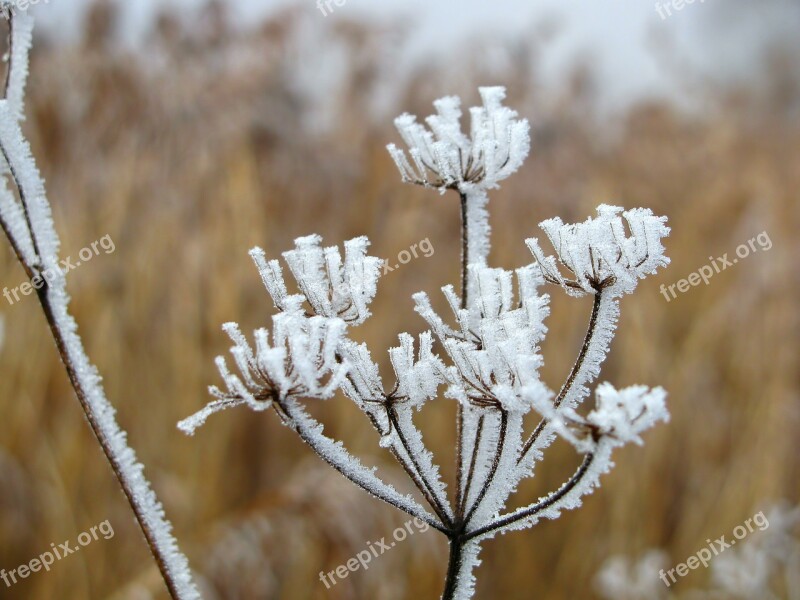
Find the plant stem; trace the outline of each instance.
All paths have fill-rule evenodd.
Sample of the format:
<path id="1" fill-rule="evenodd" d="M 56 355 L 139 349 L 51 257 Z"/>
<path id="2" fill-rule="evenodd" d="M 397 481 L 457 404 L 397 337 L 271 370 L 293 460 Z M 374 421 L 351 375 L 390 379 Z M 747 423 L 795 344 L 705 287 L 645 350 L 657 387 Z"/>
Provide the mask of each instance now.
<path id="1" fill-rule="evenodd" d="M 182 599 L 180 591 L 168 566 L 168 560 L 165 556 L 140 502 L 137 497 L 133 482 L 127 477 L 118 457 L 111 447 L 108 437 L 108 433 L 100 423 L 88 399 L 88 392 L 80 375 L 75 367 L 76 358 L 72 355 L 50 301 L 46 287 L 38 292 L 40 302 L 59 354 L 68 374 L 72 386 L 83 409 L 88 422 L 122 489 L 141 529 L 171 597 L 175 600 Z M 85 353 L 82 345 L 74 351 Z"/>
<path id="2" fill-rule="evenodd" d="M 438 531 L 447 534 L 449 529 L 426 511 L 413 499 L 402 496 L 367 469 L 357 470 L 341 456 L 332 456 L 327 445 L 335 445 L 333 440 L 322 435 L 314 428 L 319 424 L 305 412 L 300 404 L 291 398 L 282 398 L 273 395 L 274 406 L 279 407 L 285 424 L 291 427 L 310 448 L 325 462 L 354 484 L 371 495 L 410 515 L 419 519 Z M 340 448 L 341 453 L 346 451 Z"/>
<path id="3" fill-rule="evenodd" d="M 462 564 L 464 544 L 460 537 L 450 538 L 449 549 L 449 556 L 448 567 L 445 581 L 445 585 L 441 600 L 454 600 L 456 591 L 463 564 Z"/>
<path id="4" fill-rule="evenodd" d="M 412 451 L 397 415 L 396 409 L 391 405 L 387 410 L 389 419 L 391 424 L 394 428 L 400 441 L 402 448 L 408 458 L 409 464 L 400 456 L 398 451 L 394 450 L 396 456 L 398 460 L 404 468 L 428 502 L 445 527 L 451 527 L 452 523 L 446 507 L 436 493 L 431 484 L 425 477 L 424 473 L 419 464 Z"/>
<path id="5" fill-rule="evenodd" d="M 492 485 L 505 449 L 505 444 L 508 427 L 508 412 L 501 409 L 501 420 L 497 446 L 491 469 L 475 501 L 464 518 L 464 524 L 469 525 L 471 518 L 479 507 Z"/>
<path id="6" fill-rule="evenodd" d="M 468 217 L 468 196 L 464 193 L 460 193 L 461 221 L 461 308 L 466 309 L 468 305 L 468 284 L 469 244 Z"/>
<path id="7" fill-rule="evenodd" d="M 560 407 L 564 400 L 571 390 L 574 385 L 578 375 L 583 366 L 594 339 L 597 327 L 599 315 L 604 293 L 602 289 L 598 289 L 594 296 L 592 309 L 587 329 L 581 349 L 577 358 L 567 378 L 553 404 L 556 409 Z M 542 419 L 526 442 L 520 454 L 517 464 L 522 463 L 526 458 L 528 453 L 541 435 L 547 423 L 547 419 Z"/>
<path id="8" fill-rule="evenodd" d="M 464 491 L 463 472 L 464 451 L 463 444 L 463 427 L 465 407 L 458 402 L 456 418 L 456 496 L 454 500 L 458 520 L 463 516 L 461 510 Z M 468 304 L 468 288 L 467 284 L 468 274 L 468 254 L 469 242 L 467 197 L 466 193 L 460 193 L 461 223 L 461 308 L 465 309 Z"/>
<path id="9" fill-rule="evenodd" d="M 596 457 L 594 453 L 585 454 L 583 462 L 571 478 L 556 491 L 541 499 L 536 503 L 503 516 L 488 524 L 469 532 L 464 539 L 468 541 L 478 537 L 509 526 L 521 520 L 538 514 L 557 503 L 582 482 L 583 478 L 587 475 Z"/>

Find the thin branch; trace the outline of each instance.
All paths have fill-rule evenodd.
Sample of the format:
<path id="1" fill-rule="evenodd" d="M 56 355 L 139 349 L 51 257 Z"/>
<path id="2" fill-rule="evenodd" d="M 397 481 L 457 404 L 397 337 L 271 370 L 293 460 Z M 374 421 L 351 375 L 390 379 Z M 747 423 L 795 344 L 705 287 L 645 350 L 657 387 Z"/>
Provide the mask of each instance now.
<path id="1" fill-rule="evenodd" d="M 464 193 L 460 193 L 460 200 L 461 220 L 462 224 L 461 231 L 461 308 L 465 310 L 468 306 L 468 262 L 469 258 L 468 254 L 469 244 L 468 217 L 468 196 Z"/>
<path id="2" fill-rule="evenodd" d="M 276 395 L 273 399 L 287 417 L 287 423 L 314 452 L 324 461 L 353 483 L 371 495 L 427 523 L 432 527 L 447 535 L 449 529 L 410 497 L 403 496 L 392 487 L 384 482 L 346 451 L 342 445 L 320 433 L 321 425 L 304 411 L 300 405 L 291 398 L 281 398 Z M 333 453 L 341 454 L 337 459 Z M 345 464 L 347 459 L 351 464 Z"/>
<path id="3" fill-rule="evenodd" d="M 456 488 L 455 501 L 459 518 L 463 516 L 463 507 L 465 495 L 464 490 L 464 434 L 465 406 L 459 402 L 457 407 L 456 422 Z M 461 240 L 461 309 L 467 309 L 469 300 L 468 295 L 468 261 L 469 237 L 467 195 L 460 191 Z"/>
<path id="4" fill-rule="evenodd" d="M 470 462 L 469 470 L 467 476 L 466 485 L 458 510 L 459 520 L 463 522 L 463 517 L 473 478 L 478 455 L 480 448 L 484 426 L 485 414 L 481 414 L 478 421 L 474 444 Z"/>
<path id="5" fill-rule="evenodd" d="M 48 288 L 46 282 L 44 287 L 37 291 L 38 297 L 55 342 L 60 357 L 67 371 L 71 383 L 92 431 L 112 469 L 134 514 L 166 585 L 171 597 L 176 600 L 183 598 L 168 564 L 169 562 L 156 538 L 156 533 L 148 524 L 148 515 L 146 514 L 133 484 L 124 473 L 123 467 L 117 453 L 112 449 L 107 433 L 99 422 L 88 398 L 88 392 L 75 368 L 73 358 L 68 348 L 61 328 L 58 323 L 48 296 Z"/>
<path id="6" fill-rule="evenodd" d="M 400 423 L 394 406 L 390 405 L 386 409 L 391 424 L 394 428 L 409 461 L 408 465 L 401 457 L 395 448 L 391 449 L 393 453 L 415 483 L 442 522 L 449 528 L 453 525 L 452 519 L 448 508 L 437 494 L 426 477 L 409 445 L 407 438 Z"/>
<path id="7" fill-rule="evenodd" d="M 163 514 L 163 508 L 141 472 L 134 453 L 126 444 L 124 434 L 114 418 L 114 411 L 94 377 L 94 368 L 88 359 L 81 340 L 74 330 L 74 322 L 68 312 L 66 302 L 56 306 L 51 294 L 57 291 L 63 295 L 65 283 L 62 278 L 58 283 L 58 290 L 54 290 L 50 281 L 43 278 L 37 294 L 58 351 L 88 422 L 110 465 L 130 505 L 172 598 L 178 600 L 198 597 L 185 556 L 179 551 L 170 526 Z M 35 276 L 47 260 L 57 266 L 58 257 L 54 255 L 42 256 L 39 243 L 39 235 L 46 235 L 57 241 L 57 236 L 47 213 L 45 221 L 36 221 L 31 217 L 32 203 L 31 192 L 35 195 L 37 190 L 44 192 L 35 163 L 7 98 L 3 98 L 0 107 L 0 153 L 8 166 L 11 179 L 17 188 L 28 232 L 30 236 L 37 264 L 30 264 L 24 257 L 7 223 L 3 223 L 3 228 L 27 275 Z M 12 92 L 8 83 L 16 66 L 13 59 L 15 55 L 12 47 L 9 51 L 8 75 L 4 92 L 6 97 Z M 43 206 L 36 209 L 50 211 L 43 196 L 39 200 Z M 9 150 L 9 145 L 19 148 L 19 152 L 13 155 Z M 12 16 L 11 29 L 17 16 Z M 37 226 L 44 227 L 45 231 L 38 231 Z"/>
<path id="8" fill-rule="evenodd" d="M 484 498 L 490 489 L 496 475 L 505 445 L 508 427 L 508 412 L 501 409 L 501 426 L 495 453 L 490 471 L 475 501 L 463 521 L 465 525 L 468 525 L 472 517 L 481 504 Z"/>
<path id="9" fill-rule="evenodd" d="M 594 296 L 592 309 L 584 341 L 577 358 L 567 378 L 553 404 L 556 409 L 558 409 L 571 390 L 576 380 L 578 375 L 584 364 L 596 332 L 603 293 L 603 288 L 598 288 Z M 517 463 L 519 466 L 526 458 L 528 453 L 532 449 L 544 430 L 548 420 L 544 417 L 539 423 L 524 445 Z"/>
<path id="10" fill-rule="evenodd" d="M 5 146 L 0 143 L 0 153 L 6 165 L 8 165 L 12 180 L 17 188 L 24 217 L 26 226 L 30 234 L 32 246 L 38 263 L 34 265 L 30 265 L 31 269 L 35 272 L 41 269 L 43 259 L 40 252 L 37 237 L 37 233 L 32 223 L 30 212 L 30 202 L 26 195 L 24 187 L 19 184 L 20 179 Z"/>
<path id="11" fill-rule="evenodd" d="M 574 475 L 557 490 L 536 503 L 524 508 L 519 509 L 484 526 L 469 532 L 464 537 L 465 541 L 479 537 L 510 525 L 514 523 L 537 514 L 551 507 L 562 499 L 580 483 L 588 472 L 595 459 L 595 454 L 591 453 L 586 455 L 582 463 Z"/>
<path id="12" fill-rule="evenodd" d="M 455 593 L 462 567 L 463 553 L 464 544 L 461 539 L 455 538 L 450 540 L 449 551 L 449 558 L 444 590 L 442 594 L 442 600 L 450 600 L 455 597 Z"/>
<path id="13" fill-rule="evenodd" d="M 364 410 L 373 426 L 380 436 L 384 436 L 391 432 L 391 428 L 396 429 L 401 445 L 401 449 L 392 444 L 390 451 L 400 465 L 409 476 L 440 519 L 448 528 L 452 526 L 452 516 L 445 499 L 441 498 L 433 488 L 432 483 L 427 480 L 411 449 L 393 403 L 393 397 L 397 389 L 397 384 L 392 392 L 388 395 L 382 390 L 378 399 L 366 399 L 362 397 L 351 375 L 347 374 L 347 378 L 351 385 L 351 393 L 355 395 L 353 400 L 363 405 Z M 389 432 L 384 432 L 375 411 L 385 409 L 389 424 Z M 367 381 L 363 373 L 363 364 L 359 361 L 355 361 L 355 367 L 362 372 L 362 378 Z M 342 355 L 337 353 L 337 360 L 342 361 Z"/>

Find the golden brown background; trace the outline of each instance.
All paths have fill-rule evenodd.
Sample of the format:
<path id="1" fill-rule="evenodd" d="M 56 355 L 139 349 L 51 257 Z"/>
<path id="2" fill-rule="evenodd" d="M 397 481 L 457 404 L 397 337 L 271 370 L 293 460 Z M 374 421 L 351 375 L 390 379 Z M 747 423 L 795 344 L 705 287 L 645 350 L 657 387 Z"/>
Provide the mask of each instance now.
<path id="1" fill-rule="evenodd" d="M 212 359 L 229 346 L 218 325 L 236 319 L 246 328 L 269 324 L 271 306 L 246 251 L 256 243 L 276 257 L 297 236 L 319 231 L 328 243 L 367 233 L 377 256 L 391 258 L 421 239 L 430 238 L 436 255 L 415 260 L 382 278 L 372 320 L 354 333 L 383 358 L 399 331 L 420 331 L 424 324 L 413 311 L 410 294 L 458 280 L 458 200 L 402 184 L 383 146 L 398 139 L 389 119 L 374 119 L 367 100 L 388 74 L 381 48 L 408 33 L 404 26 L 376 28 L 342 19 L 330 22 L 330 36 L 347 51 L 341 93 L 324 102 L 333 117 L 328 128 L 312 126 L 312 110 L 292 83 L 300 57 L 285 45 L 309 11 L 286 10 L 246 35 L 236 35 L 214 4 L 187 27 L 167 14 L 159 20 L 138 57 L 114 45 L 115 12 L 101 7 L 92 11 L 81 41 L 67 47 L 37 38 L 25 126 L 46 180 L 67 256 L 109 233 L 117 249 L 69 274 L 73 308 L 91 357 L 104 375 L 107 391 L 210 599 L 377 599 L 438 598 L 446 561 L 445 541 L 432 531 L 417 534 L 327 591 L 318 578 L 403 523 L 406 517 L 341 481 L 271 415 L 235 410 L 215 417 L 191 439 L 179 434 L 174 423 L 206 404 L 206 385 L 218 382 Z M 478 574 L 478 598 L 557 600 L 594 597 L 592 579 L 607 555 L 663 547 L 675 564 L 778 499 L 800 502 L 799 276 L 800 102 L 796 57 L 774 47 L 751 85 L 723 86 L 698 78 L 686 83 L 707 110 L 688 114 L 662 101 L 640 102 L 610 122 L 595 110 L 595 95 L 602 84 L 588 63 L 576 68 L 559 94 L 543 94 L 534 68 L 551 35 L 544 25 L 526 38 L 495 42 L 507 58 L 502 74 L 487 66 L 479 49 L 417 71 L 395 102 L 405 111 L 427 116 L 433 98 L 458 92 L 467 106 L 477 103 L 476 85 L 506 84 L 510 105 L 532 121 L 533 153 L 522 170 L 492 195 L 493 263 L 510 269 L 532 261 L 523 240 L 538 234 L 537 222 L 552 216 L 581 221 L 601 202 L 650 207 L 669 218 L 673 233 L 666 243 L 673 263 L 623 301 L 619 332 L 601 378 L 621 386 L 640 383 L 667 387 L 673 422 L 647 434 L 646 445 L 617 452 L 617 467 L 577 512 L 486 544 Z M 116 537 L 98 541 L 11 589 L 0 588 L 0 598 L 165 598 L 165 592 L 134 521 L 72 394 L 36 301 L 32 296 L 11 307 L 0 301 L 6 331 L 0 366 L 0 567 L 10 569 L 109 518 Z M 589 306 L 554 289 L 544 375 L 550 387 L 558 388 L 580 345 Z M 313 407 L 331 431 L 402 487 L 406 484 L 363 417 L 341 398 Z M 668 304 L 658 291 L 765 230 L 774 243 Z M 444 399 L 427 408 L 423 430 L 450 474 L 452 470 L 453 405 Z M 557 486 L 577 463 L 570 448 L 558 447 L 517 498 L 529 501 Z M 0 250 L 0 286 L 16 287 L 25 279 L 5 243 Z M 701 585 L 708 572 L 694 572 L 678 589 Z"/>

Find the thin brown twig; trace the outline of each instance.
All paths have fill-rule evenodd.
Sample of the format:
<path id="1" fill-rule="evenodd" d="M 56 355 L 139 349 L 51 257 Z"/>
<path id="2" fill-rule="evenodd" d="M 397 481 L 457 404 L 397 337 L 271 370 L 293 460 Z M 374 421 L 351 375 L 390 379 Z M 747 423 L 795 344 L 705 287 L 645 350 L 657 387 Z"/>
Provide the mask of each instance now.
<path id="1" fill-rule="evenodd" d="M 475 501 L 466 515 L 463 520 L 465 526 L 468 526 L 470 520 L 481 504 L 492 484 L 497 473 L 503 450 L 505 446 L 508 427 L 508 411 L 501 409 L 501 426 L 495 453 L 490 471 Z"/>
<path id="2" fill-rule="evenodd" d="M 529 517 L 534 516 L 552 506 L 578 485 L 589 470 L 595 458 L 595 454 L 591 453 L 585 455 L 583 462 L 570 479 L 557 490 L 535 504 L 526 509 L 517 511 L 499 518 L 491 523 L 465 534 L 463 538 L 465 542 L 509 525 Z"/>
<path id="3" fill-rule="evenodd" d="M 556 409 L 560 407 L 566 397 L 571 390 L 576 380 L 577 376 L 585 361 L 591 344 L 594 338 L 598 322 L 599 312 L 603 294 L 603 288 L 599 286 L 594 296 L 592 310 L 589 321 L 583 344 L 580 350 L 577 358 L 567 378 L 553 404 Z M 548 421 L 547 418 L 542 418 L 539 423 L 524 445 L 517 464 L 523 463 L 528 453 L 541 435 Z"/>
<path id="4" fill-rule="evenodd" d="M 474 473 L 483 433 L 485 414 L 481 414 L 478 421 L 475 437 L 474 444 L 464 490 L 458 510 L 459 522 L 464 523 L 463 517 L 472 482 L 474 477 Z"/>
<path id="5" fill-rule="evenodd" d="M 408 466 L 402 458 L 398 456 L 396 450 L 392 450 L 398 460 L 420 490 L 432 508 L 445 526 L 449 528 L 453 525 L 452 521 L 445 506 L 433 489 L 432 485 L 426 478 L 416 459 L 414 454 L 411 450 L 404 432 L 399 422 L 395 407 L 390 404 L 387 408 L 387 412 L 391 425 L 395 430 L 401 443 L 402 447 L 410 462 Z"/>

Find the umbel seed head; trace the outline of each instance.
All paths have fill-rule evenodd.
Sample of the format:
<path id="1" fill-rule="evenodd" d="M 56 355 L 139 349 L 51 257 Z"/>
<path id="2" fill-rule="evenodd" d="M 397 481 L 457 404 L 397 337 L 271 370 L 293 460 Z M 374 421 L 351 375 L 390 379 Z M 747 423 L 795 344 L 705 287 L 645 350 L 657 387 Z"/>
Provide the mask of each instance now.
<path id="1" fill-rule="evenodd" d="M 484 106 L 470 108 L 471 128 L 469 136 L 462 132 L 460 121 L 462 115 L 460 98 L 453 96 L 441 98 L 433 103 L 438 113 L 426 118 L 429 129 L 417 122 L 415 116 L 405 113 L 395 119 L 395 125 L 408 148 L 408 153 L 393 144 L 387 146 L 404 182 L 411 183 L 441 190 L 454 189 L 463 193 L 476 188 L 487 189 L 497 187 L 498 183 L 518 170 L 528 155 L 530 147 L 530 127 L 527 119 L 519 119 L 516 111 L 502 105 L 506 93 L 504 87 L 483 87 L 479 89 Z"/>

